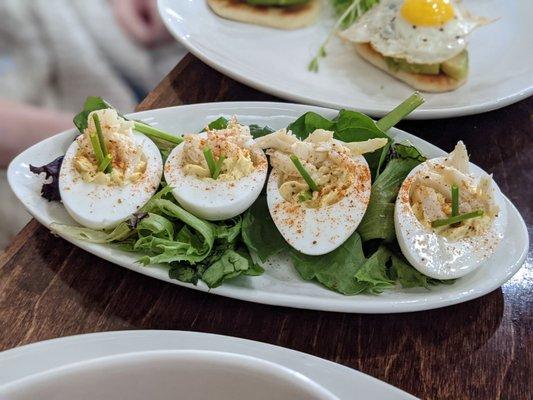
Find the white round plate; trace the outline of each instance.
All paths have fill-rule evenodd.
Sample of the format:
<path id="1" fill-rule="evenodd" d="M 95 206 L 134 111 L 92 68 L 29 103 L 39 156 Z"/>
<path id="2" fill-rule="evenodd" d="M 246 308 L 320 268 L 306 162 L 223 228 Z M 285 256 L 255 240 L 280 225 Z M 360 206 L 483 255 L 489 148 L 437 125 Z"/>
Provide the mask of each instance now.
<path id="1" fill-rule="evenodd" d="M 98 366 L 104 368 L 134 359 L 135 363 L 129 363 L 135 375 L 141 372 L 139 368 L 146 368 L 139 390 L 143 390 L 142 386 L 157 382 L 158 376 L 164 378 L 170 363 L 174 362 L 177 373 L 184 357 L 193 358 L 197 364 L 199 359 L 216 355 L 212 363 L 237 362 L 241 367 L 245 364 L 260 367 L 260 374 L 267 364 L 270 374 L 286 374 L 277 378 L 279 383 L 292 381 L 292 386 L 304 386 L 312 389 L 317 399 L 330 399 L 335 396 L 342 400 L 354 398 L 354 392 L 361 398 L 380 400 L 416 400 L 416 398 L 388 384 L 360 372 L 314 356 L 265 343 L 212 334 L 180 331 L 147 331 L 137 330 L 78 335 L 31 344 L 0 353 L 0 398 L 26 399 L 21 395 L 29 392 L 38 383 L 42 386 L 42 381 L 67 375 L 80 377 L 80 370 L 86 374 Z M 161 379 L 160 388 L 145 398 L 166 399 L 164 393 L 173 382 L 169 379 Z M 186 394 L 195 389 L 187 384 L 174 388 L 175 398 L 188 398 Z M 106 385 L 120 386 L 123 373 L 115 368 L 111 382 L 107 379 Z M 115 392 L 114 399 L 135 399 L 140 397 L 125 396 L 127 389 Z M 93 372 L 93 378 L 87 382 L 80 382 L 80 386 L 91 385 L 93 380 L 106 380 L 103 375 Z M 71 390 L 75 394 L 76 387 L 67 380 L 62 380 L 62 390 Z M 300 396 L 293 399 L 309 399 L 309 396 Z M 234 399 L 256 398 L 243 396 Z M 176 382 L 182 379 L 174 374 Z M 135 382 L 129 379 L 130 385 L 135 386 Z"/>
<path id="2" fill-rule="evenodd" d="M 215 294 L 259 303 L 320 310 L 361 313 L 384 313 L 407 312 L 438 308 L 462 302 L 479 297 L 499 287 L 516 273 L 524 261 L 528 248 L 528 233 L 524 222 L 516 208 L 507 199 L 508 225 L 505 237 L 494 256 L 474 272 L 458 280 L 453 285 L 437 285 L 428 290 L 422 288 L 412 289 L 395 288 L 378 295 L 345 296 L 331 291 L 315 283 L 302 280 L 287 259 L 275 257 L 266 264 L 264 275 L 257 277 L 240 277 L 211 290 L 201 282 L 197 286 L 170 279 L 166 267 L 156 265 L 147 267 L 137 263 L 138 255 L 121 251 L 108 245 L 95 244 L 64 238 L 79 247 L 109 261 L 140 273 L 175 284 Z M 242 123 L 265 125 L 278 129 L 286 126 L 307 111 L 313 111 L 331 119 L 338 113 L 334 110 L 295 104 L 258 102 L 229 102 L 200 104 L 159 109 L 132 114 L 131 118 L 140 119 L 168 131 L 179 133 L 196 132 L 221 115 L 229 117 L 235 114 Z M 74 224 L 62 205 L 56 202 L 50 203 L 39 195 L 43 177 L 32 174 L 29 170 L 29 164 L 43 165 L 63 154 L 76 135 L 75 131 L 71 130 L 52 137 L 33 146 L 15 158 L 8 168 L 8 180 L 15 194 L 37 220 L 47 227 L 52 223 Z M 408 133 L 393 128 L 388 133 L 399 141 L 408 140 L 424 154 L 431 158 L 447 154 L 429 143 Z"/>
<path id="3" fill-rule="evenodd" d="M 318 74 L 308 71 L 307 66 L 335 22 L 329 2 L 324 2 L 322 15 L 315 25 L 295 31 L 284 31 L 227 20 L 215 15 L 204 0 L 159 0 L 159 12 L 171 33 L 192 53 L 210 66 L 235 79 L 259 90 L 290 100 L 327 107 L 355 109 L 374 116 L 382 116 L 412 93 L 412 88 L 370 65 L 360 58 L 351 47 L 334 38 L 328 48 L 328 56 L 322 60 Z M 452 92 L 436 94 L 425 94 L 426 103 L 406 118 L 417 119 L 442 118 L 479 113 L 499 108 L 528 97 L 533 93 L 533 53 L 530 39 L 533 35 L 533 2 L 529 0 L 468 0 L 462 4 L 474 14 L 491 18 L 494 22 L 473 32 L 469 42 L 470 64 L 470 76 L 464 86 Z"/>

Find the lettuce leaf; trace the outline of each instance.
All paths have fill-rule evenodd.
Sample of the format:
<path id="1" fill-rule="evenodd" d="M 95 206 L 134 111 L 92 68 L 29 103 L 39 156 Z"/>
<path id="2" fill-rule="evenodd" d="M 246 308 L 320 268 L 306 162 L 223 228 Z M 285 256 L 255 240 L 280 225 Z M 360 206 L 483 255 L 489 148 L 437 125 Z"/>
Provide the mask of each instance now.
<path id="1" fill-rule="evenodd" d="M 63 160 L 64 156 L 60 156 L 55 159 L 49 163 L 45 165 L 38 167 L 34 166 L 30 164 L 29 168 L 31 172 L 38 175 L 44 173 L 47 180 L 51 178 L 51 180 L 42 184 L 41 191 L 41 196 L 50 202 L 51 201 L 61 201 L 61 198 L 59 190 L 59 174 Z"/>
<path id="2" fill-rule="evenodd" d="M 380 246 L 364 263 L 358 270 L 355 275 L 356 282 L 365 287 L 364 291 L 373 294 L 378 294 L 395 284 L 394 280 L 390 279 L 387 274 L 387 263 L 391 257 L 391 252 L 384 246 Z"/>
<path id="3" fill-rule="evenodd" d="M 201 277 L 208 287 L 213 288 L 220 286 L 224 281 L 243 275 L 255 276 L 260 275 L 264 272 L 263 268 L 253 262 L 247 250 L 241 248 L 236 250 L 230 249 L 226 250 L 218 260 L 213 263 L 202 273 Z"/>
<path id="4" fill-rule="evenodd" d="M 305 255 L 294 250 L 291 250 L 291 257 L 294 266 L 304 280 L 316 280 L 328 288 L 346 295 L 353 295 L 364 292 L 368 287 L 367 282 L 360 282 L 355 279 L 356 273 L 366 261 L 363 252 L 361 238 L 356 231 L 339 247 L 330 253 L 320 256 L 313 256 Z"/>

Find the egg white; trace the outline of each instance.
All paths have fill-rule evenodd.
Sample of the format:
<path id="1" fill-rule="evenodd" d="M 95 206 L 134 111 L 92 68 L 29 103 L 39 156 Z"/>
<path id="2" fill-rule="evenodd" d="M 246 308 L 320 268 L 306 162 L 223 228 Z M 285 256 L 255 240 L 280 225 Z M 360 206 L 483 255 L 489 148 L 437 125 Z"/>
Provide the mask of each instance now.
<path id="1" fill-rule="evenodd" d="M 499 210 L 487 231 L 480 235 L 467 237 L 454 241 L 438 234 L 431 229 L 424 226 L 414 214 L 410 202 L 410 191 L 416 175 L 421 174 L 429 170 L 431 165 L 441 164 L 446 160 L 443 156 L 425 162 L 414 168 L 405 179 L 399 191 L 395 207 L 395 227 L 397 239 L 404 257 L 419 271 L 432 278 L 439 279 L 453 279 L 461 277 L 473 271 L 482 265 L 496 250 L 504 234 L 507 221 L 507 207 L 505 199 L 495 182 L 492 182 L 493 188 L 493 198 Z M 471 174 L 471 184 L 476 185 L 478 179 L 487 174 L 483 172 Z M 476 167 L 470 164 L 471 172 Z"/>
<path id="2" fill-rule="evenodd" d="M 173 188 L 172 193 L 181 206 L 193 214 L 204 219 L 214 221 L 222 220 L 234 217 L 240 214 L 250 207 L 260 194 L 266 180 L 268 165 L 264 152 L 260 149 L 251 148 L 256 157 L 260 157 L 263 161 L 257 165 L 253 172 L 241 179 L 229 181 L 225 180 L 201 179 L 193 175 L 186 175 L 182 168 L 184 142 L 174 148 L 167 159 L 164 170 L 164 174 L 167 184 Z"/>
<path id="3" fill-rule="evenodd" d="M 94 229 L 105 229 L 112 228 L 125 220 L 145 204 L 154 194 L 158 188 L 161 181 L 163 166 L 160 152 L 156 145 L 147 137 L 138 133 L 134 133 L 133 137 L 136 143 L 142 148 L 147 162 L 146 170 L 142 177 L 136 182 L 123 185 L 110 186 L 91 182 L 85 182 L 75 168 L 74 159 L 79 148 L 77 140 L 73 142 L 68 149 L 63 160 L 59 177 L 59 188 L 62 201 L 67 211 L 75 221 L 86 227 Z"/>
<path id="4" fill-rule="evenodd" d="M 278 188 L 282 173 L 278 169 L 273 169 L 270 175 L 267 186 L 267 202 L 270 213 L 277 228 L 286 241 L 294 248 L 300 252 L 309 255 L 321 255 L 331 252 L 344 243 L 356 229 L 364 215 L 370 198 L 371 177 L 369 168 L 364 156 L 355 156 L 351 158 L 356 166 L 356 175 L 355 182 L 340 201 L 331 205 L 315 209 L 306 207 L 300 204 L 286 201 L 281 195 Z"/>

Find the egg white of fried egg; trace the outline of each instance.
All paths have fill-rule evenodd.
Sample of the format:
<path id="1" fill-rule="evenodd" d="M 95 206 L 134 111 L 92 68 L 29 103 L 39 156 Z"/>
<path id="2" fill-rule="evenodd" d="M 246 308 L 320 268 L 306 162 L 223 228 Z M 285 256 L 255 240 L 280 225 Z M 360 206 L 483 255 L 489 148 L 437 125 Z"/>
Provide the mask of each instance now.
<path id="1" fill-rule="evenodd" d="M 454 57 L 467 47 L 466 36 L 477 27 L 488 22 L 483 18 L 475 17 L 464 11 L 454 2 L 450 0 L 382 0 L 363 15 L 345 31 L 340 32 L 340 37 L 349 41 L 357 43 L 370 43 L 374 50 L 385 56 L 405 59 L 408 63 L 423 64 L 441 63 Z"/>

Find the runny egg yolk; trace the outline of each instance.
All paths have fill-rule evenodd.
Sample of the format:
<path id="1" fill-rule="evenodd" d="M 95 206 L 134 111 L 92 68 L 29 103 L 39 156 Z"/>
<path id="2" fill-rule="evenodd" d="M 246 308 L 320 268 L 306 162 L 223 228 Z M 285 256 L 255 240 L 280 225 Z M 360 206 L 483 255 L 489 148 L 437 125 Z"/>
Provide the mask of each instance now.
<path id="1" fill-rule="evenodd" d="M 454 10 L 450 0 L 405 0 L 401 8 L 401 13 L 403 17 L 412 24 L 418 26 L 436 26 L 443 25 L 454 17 Z"/>

